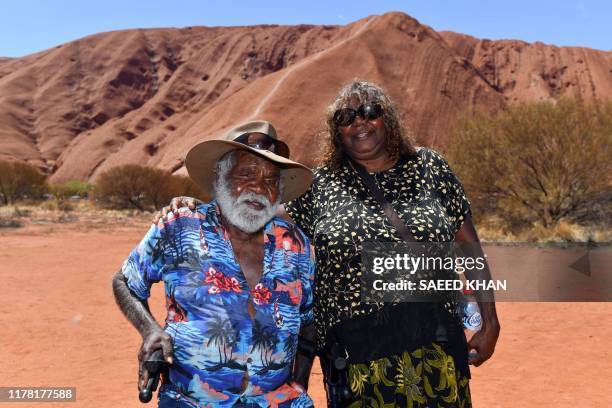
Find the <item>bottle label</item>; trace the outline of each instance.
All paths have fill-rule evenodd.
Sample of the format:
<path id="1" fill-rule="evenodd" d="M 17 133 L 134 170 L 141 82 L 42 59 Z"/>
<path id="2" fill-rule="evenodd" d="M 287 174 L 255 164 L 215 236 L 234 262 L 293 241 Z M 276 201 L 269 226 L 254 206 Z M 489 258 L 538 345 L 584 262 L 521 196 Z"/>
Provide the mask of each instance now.
<path id="1" fill-rule="evenodd" d="M 463 323 L 465 328 L 476 331 L 480 329 L 482 322 L 482 318 L 480 313 L 478 312 L 474 312 L 473 314 L 465 316 L 463 319 Z"/>

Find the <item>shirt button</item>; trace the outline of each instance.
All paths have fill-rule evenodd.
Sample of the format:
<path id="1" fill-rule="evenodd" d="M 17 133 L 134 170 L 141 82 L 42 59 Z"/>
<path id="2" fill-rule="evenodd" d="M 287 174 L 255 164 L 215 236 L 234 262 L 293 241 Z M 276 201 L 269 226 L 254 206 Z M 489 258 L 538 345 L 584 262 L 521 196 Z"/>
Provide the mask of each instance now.
<path id="1" fill-rule="evenodd" d="M 251 357 L 250 357 L 248 358 L 247 359 L 247 363 L 252 363 L 252 361 L 253 361 Z"/>

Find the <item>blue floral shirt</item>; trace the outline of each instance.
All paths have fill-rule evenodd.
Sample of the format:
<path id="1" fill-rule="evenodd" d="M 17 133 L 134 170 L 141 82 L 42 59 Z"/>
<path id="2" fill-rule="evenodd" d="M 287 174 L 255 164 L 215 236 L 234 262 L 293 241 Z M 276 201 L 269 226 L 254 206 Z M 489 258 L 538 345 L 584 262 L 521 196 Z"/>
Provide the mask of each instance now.
<path id="1" fill-rule="evenodd" d="M 170 216 L 168 221 L 154 225 L 124 263 L 122 271 L 129 287 L 140 299 L 148 299 L 152 283 L 164 280 L 167 312 L 165 331 L 173 338 L 174 362 L 169 371 L 170 384 L 163 384 L 159 394 L 182 401 L 195 407 L 219 407 L 232 406 L 238 401 L 257 404 L 262 407 L 312 407 L 312 400 L 289 385 L 300 326 L 312 324 L 313 319 L 312 304 L 313 296 L 314 264 L 309 241 L 299 228 L 277 217 L 273 218 L 263 229 L 264 269 L 260 282 L 251 289 L 235 259 L 230 241 L 220 221 L 218 206 L 213 201 L 199 206 L 195 212 L 181 212 Z"/>

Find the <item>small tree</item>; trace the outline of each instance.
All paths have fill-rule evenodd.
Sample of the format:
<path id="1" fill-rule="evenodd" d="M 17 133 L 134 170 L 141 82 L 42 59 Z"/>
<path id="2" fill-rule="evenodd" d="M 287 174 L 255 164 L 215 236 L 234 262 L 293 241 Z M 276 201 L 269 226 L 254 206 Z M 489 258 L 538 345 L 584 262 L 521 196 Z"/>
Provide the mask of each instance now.
<path id="1" fill-rule="evenodd" d="M 49 190 L 58 200 L 62 200 L 67 199 L 74 196 L 78 196 L 81 198 L 86 198 L 90 194 L 93 189 L 94 185 L 93 184 L 76 180 L 71 180 L 63 184 L 52 184 L 49 186 Z"/>
<path id="2" fill-rule="evenodd" d="M 185 196 L 198 198 L 204 200 L 210 200 L 211 197 L 202 189 L 198 185 L 194 183 L 192 179 L 186 176 L 174 175 L 172 176 L 174 188 L 175 195 L 174 193 L 170 198 L 177 196 Z M 164 205 L 168 204 L 166 202 Z"/>
<path id="3" fill-rule="evenodd" d="M 515 105 L 494 115 L 478 113 L 459 121 L 453 132 L 452 142 L 449 151 L 449 159 L 464 184 L 475 207 L 485 211 L 495 211 L 498 215 L 514 224 L 526 224 L 538 221 L 547 227 L 563 218 L 582 218 L 590 216 L 610 191 L 611 186 L 612 102 L 595 102 L 584 104 L 574 100 L 560 100 L 555 103 L 543 102 Z"/>
<path id="4" fill-rule="evenodd" d="M 94 194 L 99 203 L 106 207 L 118 209 L 136 208 L 141 211 L 147 209 L 151 195 L 154 201 L 158 200 L 157 195 L 157 191 L 163 188 L 163 171 L 136 165 L 125 165 L 112 168 L 100 175 L 95 186 Z"/>
<path id="5" fill-rule="evenodd" d="M 40 196 L 46 191 L 45 180 L 45 176 L 34 167 L 26 163 L 16 162 L 0 161 L 0 202 L 5 205 L 13 203 L 17 200 L 25 198 L 35 198 Z"/>
<path id="6" fill-rule="evenodd" d="M 95 198 L 104 206 L 119 209 L 135 208 L 142 211 L 158 209 L 167 204 L 173 196 L 188 195 L 202 197 L 203 193 L 189 178 L 182 176 L 174 176 L 164 170 L 133 165 L 124 165 L 109 170 L 100 175 L 94 190 Z"/>

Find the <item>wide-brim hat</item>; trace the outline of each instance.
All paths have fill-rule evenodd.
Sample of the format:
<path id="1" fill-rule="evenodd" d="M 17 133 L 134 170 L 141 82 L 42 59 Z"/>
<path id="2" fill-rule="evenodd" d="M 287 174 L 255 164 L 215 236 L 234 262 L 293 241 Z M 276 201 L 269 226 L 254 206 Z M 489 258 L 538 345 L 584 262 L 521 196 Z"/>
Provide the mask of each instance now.
<path id="1" fill-rule="evenodd" d="M 212 197 L 213 193 L 213 184 L 216 178 L 215 169 L 216 164 L 221 157 L 232 150 L 244 150 L 270 161 L 280 168 L 280 174 L 283 185 L 281 204 L 290 201 L 300 196 L 307 191 L 313 181 L 313 173 L 308 167 L 268 150 L 259 149 L 236 141 L 242 135 L 253 133 L 261 133 L 273 139 L 288 152 L 289 150 L 286 144 L 278 139 L 276 131 L 271 123 L 263 120 L 256 120 L 241 125 L 231 130 L 219 138 L 201 142 L 192 147 L 187 154 L 185 160 L 185 165 L 191 179 Z"/>

